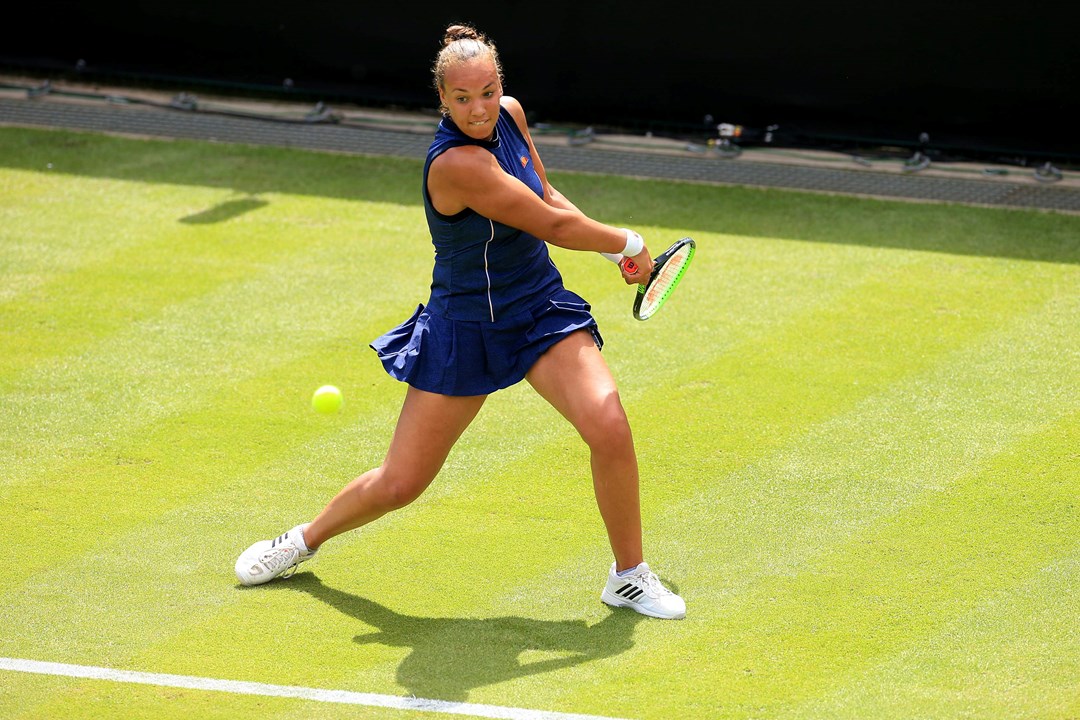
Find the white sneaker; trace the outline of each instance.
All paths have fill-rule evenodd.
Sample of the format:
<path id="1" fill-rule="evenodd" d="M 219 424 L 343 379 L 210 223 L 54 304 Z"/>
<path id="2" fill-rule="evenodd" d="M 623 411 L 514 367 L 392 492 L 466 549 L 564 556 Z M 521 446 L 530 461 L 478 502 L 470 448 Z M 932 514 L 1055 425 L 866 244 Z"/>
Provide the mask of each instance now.
<path id="1" fill-rule="evenodd" d="M 299 564 L 313 557 L 316 552 L 308 550 L 303 538 L 303 532 L 308 524 L 303 524 L 295 527 L 273 540 L 267 540 L 256 542 L 240 555 L 235 566 L 236 577 L 244 585 L 251 586 L 265 583 L 278 577 L 288 577 L 292 575 Z"/>
<path id="2" fill-rule="evenodd" d="M 605 588 L 602 593 L 601 598 L 604 603 L 617 607 L 628 607 L 645 615 L 665 619 L 681 619 L 685 617 L 686 607 L 683 599 L 663 586 L 658 577 L 650 570 L 648 564 L 643 562 L 627 575 L 621 576 L 616 575 L 616 564 L 612 564 Z"/>

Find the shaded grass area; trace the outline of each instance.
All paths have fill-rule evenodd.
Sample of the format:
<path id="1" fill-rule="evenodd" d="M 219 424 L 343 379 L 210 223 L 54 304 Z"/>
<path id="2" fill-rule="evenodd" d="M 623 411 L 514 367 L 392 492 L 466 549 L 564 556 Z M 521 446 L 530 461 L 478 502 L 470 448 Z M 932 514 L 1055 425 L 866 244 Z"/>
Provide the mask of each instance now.
<path id="1" fill-rule="evenodd" d="M 19 631 L 0 636 L 0 656 L 626 717 L 1075 717 L 1080 710 L 1078 607 L 1080 448 L 1080 218 L 1035 213 L 931 206 L 578 175 L 555 176 L 559 188 L 597 218 L 640 229 L 654 248 L 689 233 L 700 251 L 676 298 L 648 324 L 630 319 L 631 293 L 602 259 L 554 250 L 568 285 L 592 301 L 641 455 L 648 560 L 689 602 L 688 620 L 666 624 L 607 609 L 597 600 L 610 558 L 591 496 L 587 452 L 571 428 L 524 385 L 493 395 L 420 502 L 331 544 L 292 581 L 253 590 L 236 587 L 231 564 L 246 545 L 311 516 L 348 478 L 381 461 L 402 395 L 365 345 L 425 299 L 432 255 L 419 205 L 419 162 L 182 142 L 139 141 L 70 133 L 2 129 L 0 153 L 0 501 L 31 538 L 15 542 L 0 594 Z M 0 715 L 7 717 L 387 717 L 382 711 L 8 674 L 0 685 Z M 344 388 L 346 408 L 329 418 L 310 412 L 309 393 L 328 381 Z"/>
<path id="2" fill-rule="evenodd" d="M 594 213 L 625 224 L 632 219 L 644 225 L 671 228 L 690 227 L 703 231 L 916 250 L 1077 263 L 1080 259 L 1080 241 L 1074 231 L 1076 217 L 1019 210 L 998 210 L 835 197 L 815 196 L 804 203 L 786 201 L 796 192 L 724 187 L 688 183 L 662 182 L 604 176 L 601 182 L 586 174 L 553 173 L 560 187 Z M 277 193 L 420 206 L 419 162 L 403 158 L 346 156 L 286 149 L 178 141 L 146 140 L 144 153 L 131 149 L 129 140 L 86 133 L 32 129 L 5 128 L 0 165 L 13 169 L 90 176 L 152 184 L 187 185 L 231 191 L 232 195 L 197 211 L 209 218 L 258 206 L 260 194 Z"/>

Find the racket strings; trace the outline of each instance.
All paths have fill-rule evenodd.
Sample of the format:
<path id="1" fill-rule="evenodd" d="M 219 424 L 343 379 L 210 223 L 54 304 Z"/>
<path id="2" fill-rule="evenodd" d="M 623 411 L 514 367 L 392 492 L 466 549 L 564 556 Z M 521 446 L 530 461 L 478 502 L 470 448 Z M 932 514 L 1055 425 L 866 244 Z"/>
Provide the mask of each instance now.
<path id="1" fill-rule="evenodd" d="M 643 299 L 642 310 L 646 311 L 660 306 L 674 288 L 684 271 L 692 254 L 688 251 L 678 253 L 662 266 L 647 290 Z"/>

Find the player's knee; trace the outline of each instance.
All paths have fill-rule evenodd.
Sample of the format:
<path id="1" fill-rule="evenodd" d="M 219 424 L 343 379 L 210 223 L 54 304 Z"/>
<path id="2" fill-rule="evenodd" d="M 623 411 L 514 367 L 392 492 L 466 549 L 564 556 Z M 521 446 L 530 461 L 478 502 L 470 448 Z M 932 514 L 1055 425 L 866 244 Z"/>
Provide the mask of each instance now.
<path id="1" fill-rule="evenodd" d="M 597 404 L 589 414 L 587 421 L 578 430 L 590 448 L 597 449 L 623 451 L 633 443 L 628 419 L 617 392 L 613 391 Z"/>
<path id="2" fill-rule="evenodd" d="M 407 506 L 419 497 L 427 486 L 427 483 L 410 477 L 394 475 L 386 472 L 381 479 L 378 495 L 378 503 L 381 509 L 387 511 L 393 511 Z"/>
<path id="3" fill-rule="evenodd" d="M 384 498 L 387 509 L 396 510 L 404 507 L 408 505 L 418 498 L 423 493 L 423 487 L 414 485 L 407 483 L 402 483 L 391 486 Z"/>

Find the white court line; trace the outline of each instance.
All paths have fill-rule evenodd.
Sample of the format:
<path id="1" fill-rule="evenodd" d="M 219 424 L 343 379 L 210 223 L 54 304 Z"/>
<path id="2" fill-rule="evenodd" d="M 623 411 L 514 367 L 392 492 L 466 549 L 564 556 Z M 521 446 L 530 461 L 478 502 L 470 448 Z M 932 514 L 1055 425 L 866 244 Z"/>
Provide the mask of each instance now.
<path id="1" fill-rule="evenodd" d="M 119 670 L 99 667 L 8 658 L 0 658 L 0 670 L 46 675 L 222 692 L 236 694 L 292 698 L 321 702 L 472 716 L 505 720 L 620 720 L 610 717 L 516 708 L 347 691 L 277 685 L 189 676 Z"/>

